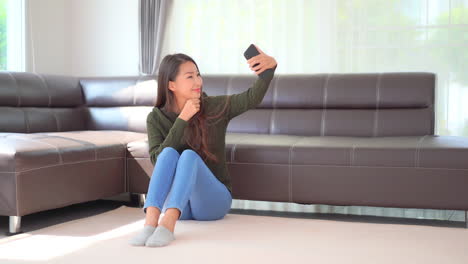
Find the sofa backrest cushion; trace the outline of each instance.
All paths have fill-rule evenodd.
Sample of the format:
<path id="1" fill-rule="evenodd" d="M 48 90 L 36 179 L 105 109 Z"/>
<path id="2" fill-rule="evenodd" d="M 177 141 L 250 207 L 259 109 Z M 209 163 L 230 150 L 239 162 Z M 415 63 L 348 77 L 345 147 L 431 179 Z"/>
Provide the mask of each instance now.
<path id="1" fill-rule="evenodd" d="M 228 126 L 227 132 L 300 135 L 307 136 L 401 136 L 434 134 L 434 110 L 435 74 L 424 72 L 388 72 L 381 73 L 305 74 L 275 75 L 263 100 L 259 106 L 233 119 Z M 146 118 L 156 102 L 157 90 L 156 76 L 88 77 L 81 78 L 20 72 L 0 72 L 0 132 L 15 132 L 24 133 L 81 130 L 125 130 L 139 132 L 146 132 Z M 257 77 L 253 75 L 203 75 L 203 90 L 209 95 L 216 95 L 241 93 L 249 88 Z"/>
<path id="2" fill-rule="evenodd" d="M 156 102 L 157 88 L 156 76 L 150 76 L 92 77 L 86 77 L 80 78 L 80 83 L 82 87 L 86 104 L 88 108 L 88 114 L 87 127 L 91 130 L 121 130 L 139 132 L 146 132 L 146 118 Z"/>
<path id="3" fill-rule="evenodd" d="M 303 74 L 275 75 L 261 104 L 255 109 L 249 111 L 233 119 L 228 126 L 228 132 L 299 135 L 306 136 L 402 136 L 434 134 L 434 106 L 435 74 L 422 72 L 400 72 L 390 73 L 355 73 L 333 74 Z M 203 80 L 204 91 L 209 95 L 232 94 L 244 91 L 255 81 L 256 76 L 204 75 Z"/>
<path id="4" fill-rule="evenodd" d="M 434 106 L 435 74 L 422 72 L 383 73 L 306 74 L 275 75 L 263 100 L 259 106 L 235 118 L 229 124 L 227 132 L 300 135 L 305 136 L 402 136 L 434 134 Z M 80 78 L 86 103 L 89 108 L 88 129 L 113 129 L 146 132 L 146 117 L 156 103 L 157 89 L 157 76 L 133 76 L 128 77 L 106 77 Z M 205 75 L 203 77 L 203 90 L 210 96 L 240 93 L 248 89 L 257 80 L 255 75 Z"/>
<path id="5" fill-rule="evenodd" d="M 66 76 L 42 74 L 38 74 L 27 72 L 11 72 L 5 71 L 0 73 L 0 132 L 15 132 L 19 133 L 50 132 L 80 130 L 85 129 L 85 113 L 83 96 L 79 82 L 77 78 Z"/>

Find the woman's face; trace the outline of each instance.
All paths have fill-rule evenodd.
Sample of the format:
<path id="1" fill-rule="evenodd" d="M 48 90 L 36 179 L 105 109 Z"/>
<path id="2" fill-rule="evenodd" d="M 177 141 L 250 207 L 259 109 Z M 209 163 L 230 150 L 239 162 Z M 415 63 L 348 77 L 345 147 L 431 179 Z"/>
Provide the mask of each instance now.
<path id="1" fill-rule="evenodd" d="M 175 95 L 179 100 L 183 100 L 195 98 L 199 98 L 202 93 L 202 79 L 199 73 L 195 64 L 190 61 L 182 63 L 179 67 L 179 71 L 176 77 L 175 81 L 169 81 L 169 88 Z"/>

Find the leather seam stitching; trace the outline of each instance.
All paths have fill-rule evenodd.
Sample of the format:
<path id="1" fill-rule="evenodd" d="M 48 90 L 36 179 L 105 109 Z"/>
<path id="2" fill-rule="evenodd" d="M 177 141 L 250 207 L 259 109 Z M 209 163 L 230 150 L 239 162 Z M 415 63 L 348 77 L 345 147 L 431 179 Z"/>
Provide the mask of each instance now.
<path id="1" fill-rule="evenodd" d="M 327 90 L 328 84 L 331 74 L 327 74 L 327 76 L 324 85 L 323 91 L 324 95 L 323 96 L 323 100 L 322 104 L 323 106 L 322 111 L 321 130 L 321 136 L 324 136 L 325 131 L 325 127 L 326 121 L 325 123 L 326 115 L 326 111 L 327 103 L 326 105 L 327 97 Z"/>
<path id="2" fill-rule="evenodd" d="M 380 93 L 380 89 L 381 79 L 382 73 L 379 73 L 377 80 L 376 89 L 376 111 L 374 117 L 374 134 L 373 132 L 374 137 L 376 137 L 378 132 L 378 119 L 379 107 Z"/>
<path id="3" fill-rule="evenodd" d="M 387 166 L 371 166 L 355 165 L 353 167 L 375 168 L 395 168 L 416 169 L 428 169 L 449 170 L 457 170 L 468 171 L 468 169 L 448 168 L 443 168 L 423 167 L 407 167 L 397 166 L 393 167 Z M 253 163 L 239 162 L 230 162 L 233 164 L 257 165 L 272 165 L 285 166 L 289 166 L 289 164 L 281 163 L 282 164 L 264 163 L 259 163 L 251 162 Z M 328 167 L 350 167 L 347 165 L 326 165 L 308 164 L 292 164 L 292 166 L 307 166 Z M 138 159 L 142 159 L 144 158 L 140 158 Z M 145 158 L 148 159 L 150 158 Z"/>
<path id="4" fill-rule="evenodd" d="M 26 111 L 24 108 L 19 108 L 23 111 L 24 117 L 26 128 L 26 133 L 30 133 L 29 119 Z"/>
<path id="5" fill-rule="evenodd" d="M 234 159 L 235 149 L 237 145 L 238 144 L 234 144 L 231 149 L 231 162 L 234 163 Z"/>
<path id="6" fill-rule="evenodd" d="M 275 77 L 277 78 L 273 79 L 274 84 L 273 87 L 273 108 L 276 109 L 277 105 L 277 98 L 278 98 L 277 94 L 278 78 L 280 77 Z"/>
<path id="7" fill-rule="evenodd" d="M 420 145 L 424 139 L 427 135 L 424 135 L 418 142 L 417 144 L 415 156 L 416 156 L 415 159 L 415 167 L 417 168 L 419 167 L 420 159 L 419 161 L 420 157 Z"/>
<path id="8" fill-rule="evenodd" d="M 51 113 L 54 118 L 56 124 L 57 130 L 58 132 L 62 132 L 61 129 L 60 125 L 59 124 L 58 119 L 56 115 L 55 111 L 50 108 L 49 107 L 49 112 Z"/>
<path id="9" fill-rule="evenodd" d="M 19 86 L 16 79 L 12 73 L 11 72 L 7 72 L 13 80 L 15 84 L 16 88 L 17 103 L 17 107 L 20 107 L 21 103 L 21 95 L 20 91 Z"/>
<path id="10" fill-rule="evenodd" d="M 272 133 L 274 126 L 274 120 L 275 112 L 276 108 L 275 110 L 273 107 L 272 112 L 270 116 L 270 121 L 269 134 L 273 134 Z"/>
<path id="11" fill-rule="evenodd" d="M 48 96 L 48 103 L 47 107 L 51 107 L 51 94 L 50 96 L 49 88 L 47 84 L 41 75 L 36 73 L 32 73 L 40 79 L 43 85 L 43 87 L 44 85 Z"/>
<path id="12" fill-rule="evenodd" d="M 302 137 L 297 140 L 297 141 L 293 143 L 289 149 L 289 202 L 291 202 L 293 201 L 292 196 L 292 191 L 293 193 L 292 186 L 292 152 L 295 145 L 303 139 L 306 137 Z"/>
<path id="13" fill-rule="evenodd" d="M 34 138 L 19 138 L 19 139 L 27 141 L 39 142 L 39 143 L 48 145 L 54 147 L 57 151 L 57 153 L 59 157 L 59 162 L 58 166 L 59 165 L 63 164 L 63 160 L 62 155 L 58 147 L 52 144 L 45 142 L 33 139 Z"/>

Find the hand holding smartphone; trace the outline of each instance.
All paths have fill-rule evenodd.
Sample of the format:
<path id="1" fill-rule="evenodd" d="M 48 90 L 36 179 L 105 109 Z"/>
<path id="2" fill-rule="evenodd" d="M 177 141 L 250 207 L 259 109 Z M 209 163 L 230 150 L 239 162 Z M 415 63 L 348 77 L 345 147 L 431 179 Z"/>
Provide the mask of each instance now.
<path id="1" fill-rule="evenodd" d="M 244 53 L 244 57 L 248 60 L 253 57 L 260 54 L 260 53 L 252 43 L 246 50 Z M 256 66 L 260 63 L 256 63 L 258 64 L 253 65 L 254 68 Z"/>
<path id="2" fill-rule="evenodd" d="M 260 53 L 257 49 L 254 44 L 252 44 L 245 50 L 244 55 L 244 57 L 248 60 L 251 58 L 256 56 L 260 54 Z M 272 70 L 271 68 L 263 71 L 262 73 L 258 74 L 263 79 L 264 79 L 264 75 L 269 71 L 273 71 Z M 260 64 L 258 63 L 257 63 L 251 67 L 255 67 Z"/>

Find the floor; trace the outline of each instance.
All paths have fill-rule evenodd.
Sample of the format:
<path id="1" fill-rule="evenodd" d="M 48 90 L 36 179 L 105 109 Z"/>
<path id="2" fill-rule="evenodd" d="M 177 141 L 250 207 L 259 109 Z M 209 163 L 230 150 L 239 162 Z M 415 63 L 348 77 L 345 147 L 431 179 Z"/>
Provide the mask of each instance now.
<path id="1" fill-rule="evenodd" d="M 466 248 L 468 241 L 468 231 L 462 221 L 433 220 L 345 214 L 280 212 L 240 209 L 235 207 L 220 221 L 178 221 L 175 234 L 176 238 L 168 247 L 156 248 L 129 246 L 128 241 L 141 230 L 144 223 L 144 213 L 134 202 L 103 199 L 24 216 L 22 220 L 22 225 L 24 233 L 12 236 L 5 236 L 8 226 L 8 217 L 0 216 L 0 264 L 59 264 L 104 263 L 110 262 L 117 264 L 158 262 L 163 263 L 244 264 L 257 263 L 282 264 L 287 263 L 321 263 L 334 264 L 349 263 L 372 264 L 416 263 L 433 264 L 445 263 L 456 264 L 468 264 L 468 255 Z"/>
<path id="2" fill-rule="evenodd" d="M 69 221 L 100 214 L 117 208 L 123 205 L 137 207 L 136 201 L 124 201 L 102 200 L 98 200 L 46 211 L 23 216 L 21 220 L 22 232 L 28 232 L 62 223 Z M 431 226 L 455 228 L 465 228 L 465 223 L 458 221 L 450 221 L 422 219 L 399 218 L 374 216 L 352 215 L 317 213 L 278 212 L 274 211 L 232 209 L 229 213 L 235 214 L 271 216 L 312 219 L 331 220 L 351 222 L 379 223 Z M 9 220 L 8 216 L 0 216 L 0 239 L 6 236 L 9 226 Z"/>

